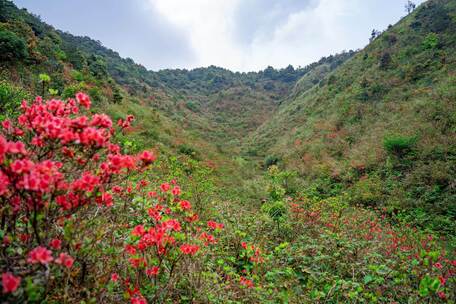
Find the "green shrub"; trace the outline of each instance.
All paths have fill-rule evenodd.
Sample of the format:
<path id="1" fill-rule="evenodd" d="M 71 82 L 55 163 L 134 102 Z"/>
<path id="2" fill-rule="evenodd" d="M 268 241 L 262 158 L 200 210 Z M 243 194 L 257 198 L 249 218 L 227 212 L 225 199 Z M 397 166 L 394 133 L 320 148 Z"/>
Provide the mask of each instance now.
<path id="1" fill-rule="evenodd" d="M 182 144 L 178 146 L 178 151 L 179 153 L 187 155 L 191 157 L 196 157 L 197 153 L 196 150 L 188 145 L 184 144 Z"/>
<path id="2" fill-rule="evenodd" d="M 6 30 L 0 30 L 0 59 L 3 61 L 12 61 L 24 59 L 28 57 L 27 46 L 25 40 L 21 38 L 14 33 L 10 31 Z"/>
<path id="3" fill-rule="evenodd" d="M 78 83 L 80 84 L 71 85 L 65 88 L 62 94 L 62 97 L 65 98 L 70 98 L 74 97 L 77 92 L 84 91 L 86 87 L 85 83 L 83 82 Z"/>
<path id="4" fill-rule="evenodd" d="M 434 33 L 431 33 L 427 35 L 423 41 L 422 46 L 423 44 L 424 49 L 435 49 L 438 47 L 439 43 L 439 39 L 438 35 Z"/>
<path id="5" fill-rule="evenodd" d="M 396 135 L 392 135 L 384 138 L 384 140 L 383 144 L 386 151 L 397 156 L 403 156 L 408 153 L 412 151 L 416 144 L 417 140 L 416 136 L 408 136 Z"/>
<path id="6" fill-rule="evenodd" d="M 21 102 L 25 99 L 29 99 L 29 95 L 24 91 L 7 83 L 8 82 L 0 81 L 0 118 L 3 119 L 7 117 L 14 116 L 19 109 Z"/>

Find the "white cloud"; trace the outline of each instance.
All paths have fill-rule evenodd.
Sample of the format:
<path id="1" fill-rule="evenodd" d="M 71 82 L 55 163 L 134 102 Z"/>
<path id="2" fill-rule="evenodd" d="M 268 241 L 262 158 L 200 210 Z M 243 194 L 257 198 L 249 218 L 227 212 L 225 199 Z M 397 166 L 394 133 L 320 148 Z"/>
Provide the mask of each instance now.
<path id="1" fill-rule="evenodd" d="M 269 65 L 276 67 L 284 67 L 290 64 L 303 66 L 328 55 L 344 50 L 362 48 L 367 42 L 372 28 L 383 29 L 389 24 L 397 22 L 400 17 L 404 15 L 404 1 L 390 0 L 281 0 L 148 0 L 166 19 L 188 36 L 196 57 L 189 67 L 216 65 L 239 71 L 247 71 L 263 69 Z M 267 17 L 273 9 L 280 7 L 280 19 Z M 239 39 L 239 31 L 245 31 L 249 33 L 248 39 Z M 264 18 L 259 18 L 256 14 L 266 14 Z M 290 9 L 283 9 L 288 4 Z"/>
<path id="2" fill-rule="evenodd" d="M 234 10 L 238 4 L 239 0 L 230 0 L 226 1 L 212 0 L 194 0 L 190 1 L 174 0 L 152 0 L 152 4 L 173 23 L 187 33 L 197 57 L 194 66 L 207 66 L 213 64 L 231 68 L 240 67 L 240 61 L 242 57 L 242 51 L 232 42 L 230 31 L 233 26 L 232 21 L 232 17 Z"/>

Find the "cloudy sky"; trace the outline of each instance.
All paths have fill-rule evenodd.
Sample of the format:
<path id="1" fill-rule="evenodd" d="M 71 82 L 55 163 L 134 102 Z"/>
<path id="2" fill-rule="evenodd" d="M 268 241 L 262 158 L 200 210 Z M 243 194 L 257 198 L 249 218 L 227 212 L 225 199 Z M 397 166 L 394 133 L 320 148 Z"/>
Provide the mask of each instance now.
<path id="1" fill-rule="evenodd" d="M 166 68 L 191 68 L 212 65 L 220 66 L 237 71 L 254 71 L 263 69 L 269 65 L 279 68 L 292 64 L 296 66 L 304 66 L 324 56 L 345 50 L 361 48 L 366 45 L 372 29 L 384 29 L 390 24 L 394 24 L 405 15 L 404 6 L 406 0 L 13 0 L 17 5 L 41 16 L 43 20 L 57 28 L 78 35 L 85 35 L 100 41 L 106 46 L 118 52 L 124 57 L 129 57 L 150 69 L 155 70 Z M 417 0 L 418 5 L 425 0 Z"/>

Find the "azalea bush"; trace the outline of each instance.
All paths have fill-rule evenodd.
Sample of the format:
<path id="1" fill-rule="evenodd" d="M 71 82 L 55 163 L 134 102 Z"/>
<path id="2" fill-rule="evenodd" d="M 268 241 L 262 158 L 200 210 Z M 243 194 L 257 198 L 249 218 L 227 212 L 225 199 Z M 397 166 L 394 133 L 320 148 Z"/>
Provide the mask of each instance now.
<path id="1" fill-rule="evenodd" d="M 203 261 L 191 262 L 197 255 L 205 256 L 202 247 L 217 244 L 215 236 L 224 226 L 212 221 L 200 222 L 189 201 L 181 199 L 181 191 L 175 180 L 168 183 L 134 179 L 140 175 L 150 176 L 150 167 L 157 158 L 153 151 L 144 151 L 134 155 L 123 154 L 121 146 L 115 144 L 116 133 L 128 130 L 133 120 L 132 116 L 119 120 L 116 127 L 107 115 L 90 113 L 91 101 L 87 95 L 78 92 L 75 99 L 43 101 L 39 96 L 29 105 L 25 100 L 21 106 L 21 113 L 15 121 L 3 120 L 0 135 L 0 180 L 1 218 L 0 235 L 3 239 L 0 264 L 2 285 L 1 301 L 26 302 L 40 301 L 57 302 L 69 302 L 79 299 L 106 300 L 119 302 L 146 303 L 146 297 L 153 301 L 158 298 L 169 297 L 174 290 L 177 271 L 180 283 L 184 278 L 183 273 L 199 273 Z M 152 191 L 158 184 L 160 189 Z"/>

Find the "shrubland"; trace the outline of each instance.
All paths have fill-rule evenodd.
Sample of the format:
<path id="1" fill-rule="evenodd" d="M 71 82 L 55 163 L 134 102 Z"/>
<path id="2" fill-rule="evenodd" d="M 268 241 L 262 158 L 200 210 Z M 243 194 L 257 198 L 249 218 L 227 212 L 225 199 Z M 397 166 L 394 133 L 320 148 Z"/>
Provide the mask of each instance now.
<path id="1" fill-rule="evenodd" d="M 436 0 L 426 2 L 397 24 L 376 35 L 365 49 L 326 57 L 305 67 L 277 69 L 270 67 L 258 72 L 236 73 L 217 67 L 152 72 L 87 37 L 78 37 L 56 30 L 25 10 L 18 10 L 11 1 L 0 0 L 0 122 L 0 219 L 0 245 L 1 303 L 450 303 L 456 302 L 455 288 L 454 139 L 455 2 Z"/>

